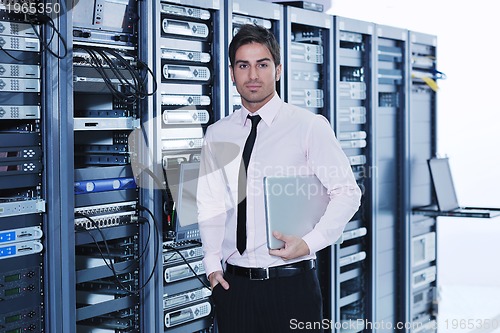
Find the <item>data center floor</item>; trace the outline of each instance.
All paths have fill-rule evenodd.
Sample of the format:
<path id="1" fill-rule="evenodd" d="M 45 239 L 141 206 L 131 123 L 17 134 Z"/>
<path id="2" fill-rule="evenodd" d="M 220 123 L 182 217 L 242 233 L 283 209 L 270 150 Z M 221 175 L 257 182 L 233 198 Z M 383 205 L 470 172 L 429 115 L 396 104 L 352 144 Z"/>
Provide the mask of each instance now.
<path id="1" fill-rule="evenodd" d="M 438 333 L 500 333 L 500 287 L 495 287 L 464 285 L 445 285 L 440 287 L 440 297 L 438 323 Z"/>

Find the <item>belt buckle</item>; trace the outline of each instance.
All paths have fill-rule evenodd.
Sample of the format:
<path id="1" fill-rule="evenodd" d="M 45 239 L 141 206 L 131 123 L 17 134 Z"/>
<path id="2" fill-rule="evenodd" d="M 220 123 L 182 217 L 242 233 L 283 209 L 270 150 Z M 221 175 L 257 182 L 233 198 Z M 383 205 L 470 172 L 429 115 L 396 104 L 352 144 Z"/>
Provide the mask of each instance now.
<path id="1" fill-rule="evenodd" d="M 249 279 L 252 280 L 267 280 L 270 278 L 269 275 L 269 268 L 262 268 L 263 271 L 264 269 L 265 275 L 266 276 L 259 275 L 261 274 L 256 274 L 256 276 L 253 275 L 255 274 L 252 274 L 253 270 L 251 269 L 250 268 L 249 275 Z"/>

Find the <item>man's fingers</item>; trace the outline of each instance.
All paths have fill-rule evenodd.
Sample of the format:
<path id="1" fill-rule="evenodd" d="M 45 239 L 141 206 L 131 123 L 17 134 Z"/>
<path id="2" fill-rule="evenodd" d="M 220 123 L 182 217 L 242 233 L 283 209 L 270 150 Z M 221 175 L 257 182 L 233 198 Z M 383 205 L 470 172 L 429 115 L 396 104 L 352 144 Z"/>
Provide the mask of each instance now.
<path id="1" fill-rule="evenodd" d="M 226 280 L 221 277 L 218 281 L 225 290 L 228 290 L 229 288 L 229 284 Z"/>
<path id="2" fill-rule="evenodd" d="M 212 272 L 213 276 L 210 277 L 212 289 L 215 288 L 216 285 L 220 283 L 222 287 L 226 290 L 229 289 L 229 284 L 223 277 L 223 275 L 221 271 L 217 271 L 213 273 Z"/>
<path id="3" fill-rule="evenodd" d="M 273 235 L 276 239 L 281 240 L 282 240 L 283 235 L 278 231 L 273 231 Z"/>

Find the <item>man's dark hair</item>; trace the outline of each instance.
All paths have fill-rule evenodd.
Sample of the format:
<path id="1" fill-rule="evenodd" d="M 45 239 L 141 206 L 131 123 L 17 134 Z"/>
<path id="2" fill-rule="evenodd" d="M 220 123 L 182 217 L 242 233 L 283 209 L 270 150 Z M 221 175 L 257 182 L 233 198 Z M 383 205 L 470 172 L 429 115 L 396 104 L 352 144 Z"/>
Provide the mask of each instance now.
<path id="1" fill-rule="evenodd" d="M 252 24 L 246 24 L 241 26 L 237 34 L 233 38 L 229 46 L 229 51 L 230 65 L 234 66 L 236 52 L 238 48 L 244 45 L 252 43 L 258 43 L 263 45 L 267 47 L 271 54 L 274 62 L 277 67 L 280 63 L 280 47 L 274 35 L 268 30 L 264 27 Z"/>

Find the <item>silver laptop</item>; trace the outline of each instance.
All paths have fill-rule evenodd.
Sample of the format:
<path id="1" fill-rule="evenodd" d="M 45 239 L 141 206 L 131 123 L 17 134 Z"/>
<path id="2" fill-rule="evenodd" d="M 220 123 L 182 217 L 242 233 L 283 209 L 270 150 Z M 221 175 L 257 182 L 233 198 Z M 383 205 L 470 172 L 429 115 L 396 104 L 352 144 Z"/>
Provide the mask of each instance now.
<path id="1" fill-rule="evenodd" d="M 454 185 L 448 158 L 433 158 L 428 160 L 429 167 L 436 196 L 438 207 L 437 216 L 475 217 L 482 218 L 489 218 L 500 215 L 500 208 L 470 207 L 460 207 Z"/>
<path id="2" fill-rule="evenodd" d="M 302 237 L 311 231 L 323 215 L 330 200 L 326 189 L 315 175 L 308 176 L 294 176 L 272 177 L 264 177 L 264 187 L 267 239 L 268 248 L 273 249 L 281 249 L 285 243 L 277 239 L 272 234 L 273 231 L 278 231 L 286 235 L 293 235 L 298 237 Z"/>

